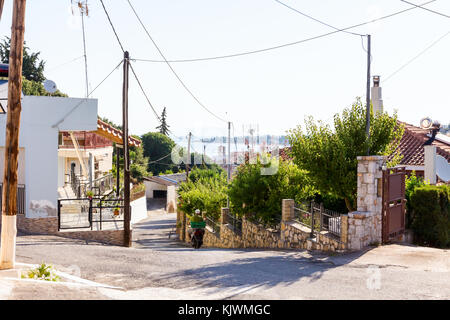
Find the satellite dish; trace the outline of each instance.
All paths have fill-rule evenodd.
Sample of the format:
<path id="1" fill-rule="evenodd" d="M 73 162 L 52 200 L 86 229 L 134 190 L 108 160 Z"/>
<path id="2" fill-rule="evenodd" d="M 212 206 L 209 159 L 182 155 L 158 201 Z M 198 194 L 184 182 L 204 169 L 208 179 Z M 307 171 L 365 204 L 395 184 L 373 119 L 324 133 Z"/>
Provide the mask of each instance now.
<path id="1" fill-rule="evenodd" d="M 51 80 L 45 80 L 43 84 L 46 91 L 50 93 L 54 93 L 57 89 L 55 82 Z"/>
<path id="2" fill-rule="evenodd" d="M 432 127 L 433 123 L 431 119 L 432 118 L 427 117 L 422 119 L 421 119 L 420 123 L 420 127 L 423 129 L 430 129 Z"/>

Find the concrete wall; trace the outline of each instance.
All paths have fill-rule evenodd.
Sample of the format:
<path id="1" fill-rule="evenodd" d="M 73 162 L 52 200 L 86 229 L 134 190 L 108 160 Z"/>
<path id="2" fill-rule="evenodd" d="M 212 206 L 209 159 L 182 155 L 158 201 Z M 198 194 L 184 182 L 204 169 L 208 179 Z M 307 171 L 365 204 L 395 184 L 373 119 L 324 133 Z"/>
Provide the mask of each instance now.
<path id="1" fill-rule="evenodd" d="M 175 186 L 168 186 L 167 189 L 167 195 L 166 210 L 168 213 L 172 213 L 177 212 L 177 196 L 178 198 L 177 191 L 177 187 Z"/>
<path id="2" fill-rule="evenodd" d="M 97 129 L 97 99 L 89 99 L 37 96 L 25 96 L 22 101 L 21 125 L 19 139 L 19 146 L 24 149 L 25 160 L 21 162 L 25 164 L 26 206 L 26 216 L 31 218 L 56 216 L 56 209 L 58 194 L 58 130 L 67 131 L 93 131 Z M 0 147 L 5 146 L 6 114 L 0 114 Z M 70 112 L 72 111 L 63 122 L 56 127 L 52 127 Z M 78 108 L 72 109 L 80 103 Z"/>
<path id="3" fill-rule="evenodd" d="M 146 197 L 140 197 L 140 198 L 130 202 L 131 208 L 131 224 L 136 223 L 142 220 L 147 218 L 147 208 Z"/>
<path id="4" fill-rule="evenodd" d="M 156 190 L 166 191 L 167 190 L 167 186 L 153 182 L 149 181 L 144 181 L 146 189 L 146 197 L 149 198 L 153 198 L 153 191 Z"/>

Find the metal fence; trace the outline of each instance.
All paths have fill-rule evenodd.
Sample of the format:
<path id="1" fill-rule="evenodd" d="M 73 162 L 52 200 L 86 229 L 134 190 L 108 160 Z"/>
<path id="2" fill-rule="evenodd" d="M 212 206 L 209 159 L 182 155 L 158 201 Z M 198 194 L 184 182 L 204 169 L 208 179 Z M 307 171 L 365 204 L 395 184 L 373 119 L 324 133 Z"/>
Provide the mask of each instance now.
<path id="1" fill-rule="evenodd" d="M 105 230 L 119 230 L 123 229 L 124 217 L 124 204 L 123 199 L 115 199 L 83 198 L 77 199 L 58 199 L 58 230 L 71 229 L 78 229 Z"/>
<path id="2" fill-rule="evenodd" d="M 23 184 L 18 184 L 17 189 L 17 214 L 25 214 L 26 208 L 26 200 L 25 185 Z M 1 182 L 0 184 L 0 208 L 2 208 L 3 189 L 3 185 Z"/>
<path id="3" fill-rule="evenodd" d="M 238 216 L 231 213 L 228 213 L 227 215 L 227 219 L 228 223 L 232 228 L 234 232 L 241 234 L 242 232 L 242 219 L 238 217 Z"/>
<path id="4" fill-rule="evenodd" d="M 206 217 L 206 225 L 213 229 L 213 232 L 218 236 L 220 236 L 220 223 L 215 220 L 214 219 L 210 217 Z"/>
<path id="5" fill-rule="evenodd" d="M 76 175 L 72 173 L 70 176 L 70 182 L 72 189 L 74 193 L 77 198 L 85 198 L 86 194 L 89 190 L 93 191 L 95 197 L 99 197 L 103 195 L 108 191 L 113 190 L 115 185 L 115 178 L 113 174 L 109 174 L 96 179 L 92 181 L 92 183 L 83 180 L 81 176 Z"/>
<path id="6" fill-rule="evenodd" d="M 294 207 L 294 220 L 303 225 L 311 229 L 311 237 L 313 237 L 315 232 L 319 232 L 326 231 L 335 236 L 340 237 L 341 233 L 341 214 L 337 212 L 324 208 L 323 204 L 319 204 L 313 201 L 297 204 Z"/>
<path id="7" fill-rule="evenodd" d="M 280 216 L 273 216 L 268 219 L 265 219 L 257 218 L 256 215 L 250 215 L 246 217 L 249 221 L 255 224 L 259 225 L 268 230 L 276 231 L 277 232 L 281 230 L 281 222 L 282 218 L 280 214 Z"/>

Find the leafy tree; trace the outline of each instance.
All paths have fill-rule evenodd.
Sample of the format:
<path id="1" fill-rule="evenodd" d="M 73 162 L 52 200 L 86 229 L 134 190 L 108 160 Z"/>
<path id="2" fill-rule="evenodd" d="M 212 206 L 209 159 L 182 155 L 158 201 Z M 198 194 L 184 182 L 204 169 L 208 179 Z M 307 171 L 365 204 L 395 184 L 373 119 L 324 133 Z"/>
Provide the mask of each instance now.
<path id="1" fill-rule="evenodd" d="M 171 153 L 176 144 L 172 139 L 165 135 L 161 133 L 157 132 L 149 132 L 141 136 L 141 139 L 143 143 L 144 156 L 149 158 L 149 161 L 147 169 L 148 171 L 153 173 L 153 175 L 158 175 L 163 172 L 167 170 L 171 170 L 177 173 L 177 166 L 172 162 L 171 157 Z"/>
<path id="2" fill-rule="evenodd" d="M 270 224 L 281 218 L 281 213 L 282 199 L 295 199 L 298 203 L 313 196 L 314 192 L 307 174 L 304 170 L 299 169 L 294 163 L 279 159 L 278 165 L 275 160 L 263 162 L 258 159 L 256 164 L 244 164 L 238 167 L 237 173 L 231 182 L 228 192 L 232 211 L 240 216 L 245 215 L 249 218 Z M 261 175 L 261 169 L 270 165 L 271 166 L 278 166 L 278 170 L 273 175 Z"/>
<path id="3" fill-rule="evenodd" d="M 34 81 L 41 83 L 46 79 L 44 75 L 45 61 L 39 58 L 40 52 L 29 53 L 29 49 L 24 41 L 23 57 L 23 61 L 22 74 L 27 80 Z M 9 63 L 9 59 L 11 40 L 9 37 L 5 37 L 0 45 L 0 58 L 3 63 Z"/>
<path id="4" fill-rule="evenodd" d="M 349 211 L 354 211 L 356 206 L 357 180 L 357 156 L 366 155 L 369 147 L 371 155 L 388 155 L 396 153 L 396 149 L 404 132 L 404 128 L 398 124 L 396 112 L 392 117 L 385 113 L 375 116 L 371 111 L 370 120 L 370 140 L 366 139 L 366 111 L 359 98 L 351 107 L 344 110 L 341 115 L 337 114 L 334 117 L 334 130 L 320 121 L 316 123 L 311 116 L 305 122 L 306 131 L 304 132 L 300 126 L 290 131 L 288 137 L 290 143 L 292 147 L 291 155 L 298 166 L 307 171 L 316 188 L 323 194 L 331 194 L 344 199 Z M 401 159 L 398 153 L 395 158 L 389 165 L 393 165 Z"/>
<path id="5" fill-rule="evenodd" d="M 167 136 L 168 136 L 170 132 L 169 127 L 168 123 L 167 125 L 166 115 L 166 107 L 164 107 L 163 111 L 160 118 L 161 124 L 155 128 L 159 130 L 159 132 Z"/>
<path id="6" fill-rule="evenodd" d="M 178 207 L 184 212 L 191 216 L 196 209 L 202 210 L 201 212 L 214 219 L 218 219 L 222 207 L 226 206 L 227 194 L 227 188 L 226 173 L 221 169 L 216 169 L 194 168 L 191 172 L 189 181 L 181 183 L 178 190 L 179 200 Z"/>
<path id="7" fill-rule="evenodd" d="M 22 85 L 22 91 L 24 95 L 33 96 L 44 96 L 49 95 L 55 97 L 68 97 L 68 95 L 57 90 L 53 93 L 48 93 L 44 88 L 43 84 L 39 82 L 27 80 L 24 76 L 23 78 Z"/>

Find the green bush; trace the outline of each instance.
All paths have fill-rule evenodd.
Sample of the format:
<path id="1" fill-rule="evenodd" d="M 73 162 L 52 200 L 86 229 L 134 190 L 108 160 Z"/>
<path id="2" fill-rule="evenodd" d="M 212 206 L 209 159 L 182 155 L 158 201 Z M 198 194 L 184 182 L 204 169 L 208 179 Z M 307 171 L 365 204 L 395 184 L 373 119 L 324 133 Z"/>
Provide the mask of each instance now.
<path id="1" fill-rule="evenodd" d="M 416 244 L 445 248 L 450 247 L 450 187 L 445 185 L 439 186 L 429 186 L 418 187 L 413 190 L 411 194 L 411 201 L 410 205 L 413 213 L 411 223 L 411 227 L 414 232 L 414 236 Z"/>
<path id="2" fill-rule="evenodd" d="M 198 208 L 201 212 L 214 219 L 218 219 L 222 207 L 225 207 L 227 198 L 226 192 L 227 188 L 226 175 L 223 170 L 213 169 L 207 169 L 195 168 L 190 172 L 189 181 L 181 183 L 178 192 L 179 196 L 178 201 L 178 207 L 184 212 L 189 215 L 193 215 L 194 211 Z"/>
<path id="3" fill-rule="evenodd" d="M 416 188 L 425 186 L 427 184 L 422 177 L 417 177 L 414 170 L 412 172 L 409 177 L 406 177 L 405 182 L 405 190 L 406 206 L 407 210 L 406 217 L 406 227 L 407 229 L 411 228 L 412 219 L 413 211 L 412 213 L 411 202 L 411 195 Z"/>
<path id="4" fill-rule="evenodd" d="M 274 160 L 270 164 L 266 165 L 258 161 L 254 164 L 244 164 L 239 167 L 236 175 L 231 182 L 228 193 L 230 198 L 232 212 L 236 213 L 240 216 L 246 215 L 251 218 L 267 223 L 272 223 L 281 218 L 281 211 L 282 199 L 295 199 L 296 202 L 300 202 L 312 196 L 314 192 L 305 170 L 299 169 L 294 163 L 280 160 L 278 164 Z M 261 169 L 270 166 L 274 166 L 279 165 L 276 174 L 268 175 L 261 174 Z"/>

